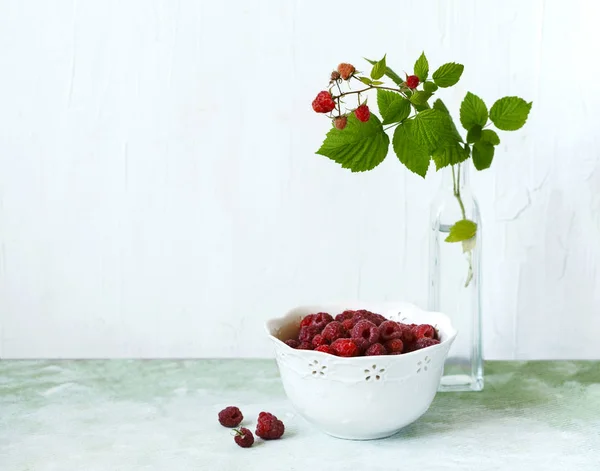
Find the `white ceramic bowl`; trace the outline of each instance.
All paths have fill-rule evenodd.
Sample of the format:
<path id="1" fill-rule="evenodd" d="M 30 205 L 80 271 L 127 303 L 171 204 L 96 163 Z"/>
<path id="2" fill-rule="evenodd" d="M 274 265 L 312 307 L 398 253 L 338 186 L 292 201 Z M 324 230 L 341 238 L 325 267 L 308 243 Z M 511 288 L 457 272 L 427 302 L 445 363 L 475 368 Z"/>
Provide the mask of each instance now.
<path id="1" fill-rule="evenodd" d="M 408 303 L 379 304 L 367 303 L 349 303 L 296 307 L 283 317 L 267 320 L 266 329 L 275 346 L 276 358 L 284 388 L 288 397 L 300 414 L 319 429 L 335 437 L 360 440 L 383 438 L 394 434 L 417 419 L 427 411 L 437 391 L 442 373 L 444 362 L 453 341 L 457 334 L 446 314 L 424 311 Z M 366 309 L 381 314 L 390 319 L 407 323 L 430 324 L 438 328 L 441 344 L 400 355 L 342 358 L 321 352 L 293 349 L 281 341 L 297 336 L 301 319 L 310 313 L 327 312 L 334 316 L 347 309 Z"/>

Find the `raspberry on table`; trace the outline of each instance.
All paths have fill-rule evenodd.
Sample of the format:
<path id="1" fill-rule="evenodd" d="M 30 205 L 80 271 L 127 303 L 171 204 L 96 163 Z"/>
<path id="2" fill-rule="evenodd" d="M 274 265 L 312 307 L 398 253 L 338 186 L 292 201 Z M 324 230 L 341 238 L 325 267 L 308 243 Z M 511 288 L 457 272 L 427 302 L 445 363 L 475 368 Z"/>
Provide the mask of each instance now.
<path id="1" fill-rule="evenodd" d="M 387 320 L 379 325 L 379 331 L 381 340 L 385 341 L 397 338 L 401 338 L 403 330 L 401 324 L 391 320 Z"/>
<path id="2" fill-rule="evenodd" d="M 284 434 L 285 428 L 283 422 L 276 417 L 272 414 L 267 412 L 260 412 L 257 423 L 256 431 L 255 432 L 257 436 L 266 440 L 279 439 Z"/>
<path id="3" fill-rule="evenodd" d="M 234 437 L 234 442 L 243 448 L 248 448 L 252 446 L 254 442 L 254 437 L 252 433 L 249 429 L 243 427 L 238 430 L 234 430 L 236 433 Z"/>
<path id="4" fill-rule="evenodd" d="M 374 343 L 366 349 L 365 354 L 365 356 L 386 355 L 387 351 L 385 347 L 380 343 Z"/>
<path id="5" fill-rule="evenodd" d="M 317 347 L 324 345 L 328 345 L 329 343 L 323 336 L 322 334 L 317 334 L 312 340 L 312 346 L 316 348 Z"/>
<path id="6" fill-rule="evenodd" d="M 348 333 L 341 323 L 337 321 L 332 321 L 324 328 L 321 334 L 326 341 L 332 342 L 340 338 L 344 338 L 348 336 Z"/>
<path id="7" fill-rule="evenodd" d="M 420 82 L 419 78 L 415 75 L 410 75 L 412 76 L 408 76 L 406 80 L 406 85 L 411 89 L 416 89 Z"/>
<path id="8" fill-rule="evenodd" d="M 340 63 L 338 66 L 337 71 L 342 79 L 347 80 L 355 73 L 355 67 L 352 65 L 348 63 Z"/>
<path id="9" fill-rule="evenodd" d="M 404 349 L 404 344 L 402 340 L 398 338 L 397 338 L 386 341 L 384 344 L 384 346 L 389 354 L 393 355 L 395 354 L 399 354 L 403 353 Z"/>
<path id="10" fill-rule="evenodd" d="M 379 330 L 375 324 L 367 320 L 359 320 L 355 325 L 352 330 L 352 338 L 354 339 L 358 338 L 363 339 L 367 341 L 369 345 L 371 345 L 378 342 L 379 338 Z"/>
<path id="11" fill-rule="evenodd" d="M 333 351 L 332 351 L 330 346 L 328 345 L 320 345 L 313 350 L 316 351 L 317 351 L 330 354 L 333 354 Z"/>
<path id="12" fill-rule="evenodd" d="M 422 338 L 417 339 L 414 345 L 414 350 L 418 350 L 432 346 L 440 343 L 440 341 L 435 339 L 426 337 L 422 337 Z"/>
<path id="13" fill-rule="evenodd" d="M 289 339 L 284 341 L 285 344 L 292 348 L 298 348 L 298 347 L 300 343 L 298 340 L 293 339 Z"/>
<path id="14" fill-rule="evenodd" d="M 243 416 L 239 408 L 234 406 L 229 406 L 222 410 L 218 414 L 218 419 L 221 425 L 225 427 L 236 427 L 243 421 Z"/>
<path id="15" fill-rule="evenodd" d="M 347 117 L 345 116 L 341 116 L 334 118 L 333 123 L 333 124 L 336 129 L 342 130 L 346 127 L 347 123 Z"/>
<path id="16" fill-rule="evenodd" d="M 320 91 L 312 103 L 313 110 L 318 113 L 327 113 L 333 110 L 336 106 L 335 102 L 330 92 L 328 91 Z"/>
<path id="17" fill-rule="evenodd" d="M 354 110 L 355 115 L 358 120 L 362 122 L 366 122 L 369 120 L 370 116 L 370 112 L 368 106 L 365 104 L 363 104 Z"/>
<path id="18" fill-rule="evenodd" d="M 427 338 L 434 338 L 435 336 L 435 331 L 434 327 L 428 324 L 422 324 L 413 329 L 414 335 L 416 339 Z"/>
<path id="19" fill-rule="evenodd" d="M 333 342 L 330 347 L 334 355 L 342 357 L 353 357 L 359 355 L 359 349 L 355 342 L 351 339 L 343 338 L 339 338 Z"/>

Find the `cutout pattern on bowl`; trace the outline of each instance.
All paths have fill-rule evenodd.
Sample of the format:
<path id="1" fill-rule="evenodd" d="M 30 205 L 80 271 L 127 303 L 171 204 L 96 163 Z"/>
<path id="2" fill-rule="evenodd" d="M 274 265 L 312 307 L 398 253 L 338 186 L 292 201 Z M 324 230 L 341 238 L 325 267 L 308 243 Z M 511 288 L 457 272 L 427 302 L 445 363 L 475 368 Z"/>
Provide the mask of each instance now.
<path id="1" fill-rule="evenodd" d="M 378 368 L 376 364 L 374 364 L 370 367 L 372 368 L 364 369 L 365 376 L 365 380 L 368 381 L 378 381 L 382 379 L 385 372 L 385 368 Z"/>
<path id="2" fill-rule="evenodd" d="M 417 364 L 417 371 L 415 372 L 420 373 L 422 369 L 424 371 L 428 371 L 428 367 L 431 362 L 431 358 L 429 356 L 425 356 L 425 357 L 422 361 L 418 361 Z"/>
<path id="3" fill-rule="evenodd" d="M 314 359 L 316 360 L 313 360 L 308 364 L 311 375 L 317 377 L 321 376 L 321 377 L 325 376 L 327 368 L 327 366 L 325 365 L 320 364 L 318 360 Z"/>

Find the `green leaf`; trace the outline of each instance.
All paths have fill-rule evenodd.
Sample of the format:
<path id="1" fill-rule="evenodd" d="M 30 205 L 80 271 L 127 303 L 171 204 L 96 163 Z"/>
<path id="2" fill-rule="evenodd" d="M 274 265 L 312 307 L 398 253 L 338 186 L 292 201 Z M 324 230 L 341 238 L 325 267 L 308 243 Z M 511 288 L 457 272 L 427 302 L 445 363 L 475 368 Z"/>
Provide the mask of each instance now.
<path id="1" fill-rule="evenodd" d="M 409 101 L 397 93 L 379 89 L 377 91 L 377 103 L 382 116 L 384 125 L 392 123 L 401 122 L 409 116 L 410 112 L 410 105 Z"/>
<path id="2" fill-rule="evenodd" d="M 384 84 L 384 82 L 382 81 L 376 80 L 378 81 L 372 81 L 372 85 L 374 85 L 375 86 Z"/>
<path id="3" fill-rule="evenodd" d="M 397 127 L 394 133 L 392 143 L 394 151 L 400 161 L 411 171 L 423 177 L 426 175 L 430 161 L 428 149 L 420 143 L 414 134 L 414 122 L 409 120 Z"/>
<path id="4" fill-rule="evenodd" d="M 481 137 L 482 128 L 478 125 L 474 125 L 471 129 L 468 130 L 467 137 L 467 143 L 473 143 L 479 141 Z"/>
<path id="5" fill-rule="evenodd" d="M 462 139 L 457 134 L 451 119 L 450 115 L 442 111 L 435 109 L 430 109 L 418 113 L 414 119 L 414 134 L 422 145 L 432 152 L 440 147 L 453 143 Z"/>
<path id="6" fill-rule="evenodd" d="M 487 123 L 488 115 L 488 111 L 486 106 L 482 99 L 470 92 L 468 92 L 462 102 L 460 109 L 460 120 L 463 127 L 469 131 L 475 126 L 483 127 Z"/>
<path id="7" fill-rule="evenodd" d="M 433 82 L 428 81 L 423 83 L 423 87 L 424 91 L 431 93 L 433 93 L 438 90 L 438 86 Z"/>
<path id="8" fill-rule="evenodd" d="M 496 132 L 492 130 L 488 129 L 481 131 L 481 134 L 480 141 L 489 143 L 495 146 L 500 144 L 500 139 Z"/>
<path id="9" fill-rule="evenodd" d="M 420 82 L 425 82 L 428 76 L 429 70 L 429 66 L 428 61 L 423 51 L 422 53 L 415 63 L 414 68 L 414 74 L 418 77 Z"/>
<path id="10" fill-rule="evenodd" d="M 473 161 L 474 165 L 477 170 L 482 170 L 486 169 L 490 167 L 493 159 L 495 149 L 493 144 L 486 142 L 479 141 L 474 144 L 473 149 Z"/>
<path id="11" fill-rule="evenodd" d="M 444 88 L 452 86 L 456 84 L 459 80 L 461 76 L 464 69 L 464 65 L 451 62 L 452 63 L 447 63 L 441 66 L 433 73 L 432 77 L 435 83 L 440 87 Z"/>
<path id="12" fill-rule="evenodd" d="M 431 154 L 436 166 L 436 170 L 440 170 L 440 169 L 450 165 L 454 165 L 466 161 L 470 155 L 468 146 L 464 147 L 460 142 L 454 142 L 437 149 Z"/>
<path id="13" fill-rule="evenodd" d="M 508 96 L 500 99 L 496 101 L 490 110 L 490 118 L 496 127 L 499 129 L 507 131 L 519 130 L 525 123 L 532 106 L 531 102 L 527 103 L 524 99 L 513 96 Z"/>
<path id="14" fill-rule="evenodd" d="M 363 83 L 367 85 L 372 85 L 373 81 L 369 78 L 365 77 L 358 77 L 359 80 Z"/>
<path id="15" fill-rule="evenodd" d="M 384 57 L 373 66 L 372 70 L 370 75 L 373 80 L 378 80 L 384 76 L 385 75 L 386 67 L 386 55 L 384 55 Z"/>
<path id="16" fill-rule="evenodd" d="M 450 227 L 450 232 L 448 236 L 445 240 L 447 242 L 460 242 L 465 241 L 471 239 L 476 235 L 477 229 L 477 225 L 475 222 L 465 219 L 456 222 L 453 226 Z"/>
<path id="17" fill-rule="evenodd" d="M 412 95 L 411 94 L 410 100 L 413 104 L 420 105 L 425 105 L 429 99 L 432 95 L 432 93 L 424 91 L 415 90 Z"/>
<path id="18" fill-rule="evenodd" d="M 385 75 L 391 79 L 392 81 L 398 85 L 402 84 L 405 81 L 389 67 L 386 66 L 385 73 Z M 378 61 L 367 59 L 366 59 L 371 65 L 375 65 Z"/>
<path id="19" fill-rule="evenodd" d="M 449 110 L 448 109 L 445 105 L 441 99 L 438 99 L 434 102 L 433 107 L 434 109 L 445 112 L 445 113 L 449 114 Z"/>
<path id="20" fill-rule="evenodd" d="M 373 169 L 383 161 L 388 151 L 389 145 L 389 138 L 383 129 L 382 124 L 375 114 L 371 114 L 368 122 L 362 123 L 352 113 L 348 118 L 346 129 L 340 130 L 333 127 L 328 133 L 321 147 L 316 153 L 327 157 L 331 159 L 354 172 L 359 172 Z"/>

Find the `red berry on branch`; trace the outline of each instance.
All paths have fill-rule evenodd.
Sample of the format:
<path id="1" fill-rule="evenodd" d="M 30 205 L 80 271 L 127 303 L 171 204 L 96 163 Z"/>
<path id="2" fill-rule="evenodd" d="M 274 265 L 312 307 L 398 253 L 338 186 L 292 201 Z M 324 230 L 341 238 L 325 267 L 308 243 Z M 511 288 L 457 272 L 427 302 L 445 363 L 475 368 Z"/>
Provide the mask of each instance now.
<path id="1" fill-rule="evenodd" d="M 412 76 L 408 76 L 406 80 L 406 84 L 410 89 L 414 89 L 418 86 L 420 82 L 419 78 L 415 75 L 410 75 Z"/>
<path id="2" fill-rule="evenodd" d="M 341 76 L 339 72 L 335 71 L 333 71 L 330 78 L 331 82 L 334 82 L 340 79 Z"/>
<path id="3" fill-rule="evenodd" d="M 333 110 L 336 105 L 329 91 L 321 91 L 313 101 L 312 104 L 313 110 L 318 113 L 327 113 Z"/>
<path id="4" fill-rule="evenodd" d="M 333 123 L 336 129 L 342 130 L 346 127 L 347 123 L 347 117 L 345 116 L 342 116 L 334 118 Z"/>
<path id="5" fill-rule="evenodd" d="M 370 116 L 370 112 L 368 106 L 364 104 L 358 107 L 354 112 L 357 119 L 362 122 L 366 122 L 369 120 Z"/>
<path id="6" fill-rule="evenodd" d="M 346 63 L 340 63 L 338 66 L 337 71 L 341 77 L 342 79 L 347 80 L 353 75 L 355 71 L 355 67 L 353 65 Z"/>

